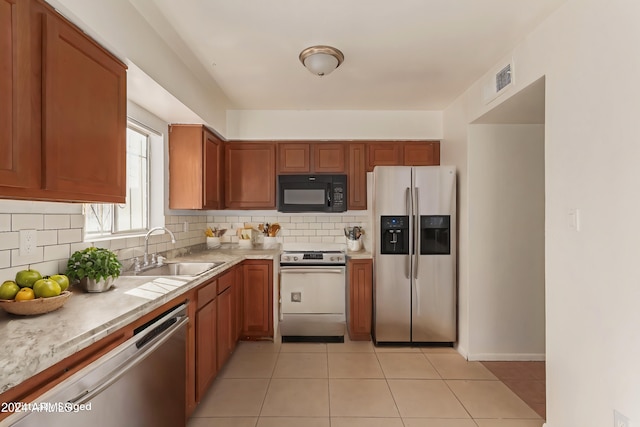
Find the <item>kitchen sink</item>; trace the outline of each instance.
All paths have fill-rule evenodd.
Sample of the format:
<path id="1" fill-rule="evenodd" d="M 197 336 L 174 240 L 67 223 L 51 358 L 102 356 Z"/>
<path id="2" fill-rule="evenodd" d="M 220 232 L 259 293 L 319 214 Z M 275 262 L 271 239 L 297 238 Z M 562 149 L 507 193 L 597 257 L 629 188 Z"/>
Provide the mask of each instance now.
<path id="1" fill-rule="evenodd" d="M 225 263 L 223 262 L 176 262 L 174 263 L 167 263 L 161 266 L 150 268 L 139 272 L 129 271 L 122 274 L 125 276 L 197 276 Z"/>

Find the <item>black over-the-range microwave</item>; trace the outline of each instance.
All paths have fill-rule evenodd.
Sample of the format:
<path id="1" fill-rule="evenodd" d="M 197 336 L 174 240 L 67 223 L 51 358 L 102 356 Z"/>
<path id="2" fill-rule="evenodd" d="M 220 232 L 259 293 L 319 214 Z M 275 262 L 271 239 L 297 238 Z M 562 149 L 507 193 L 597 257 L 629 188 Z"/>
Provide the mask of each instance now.
<path id="1" fill-rule="evenodd" d="M 319 175 L 278 175 L 277 203 L 278 211 L 283 212 L 342 212 L 346 211 L 347 205 L 347 180 L 346 175 Z"/>

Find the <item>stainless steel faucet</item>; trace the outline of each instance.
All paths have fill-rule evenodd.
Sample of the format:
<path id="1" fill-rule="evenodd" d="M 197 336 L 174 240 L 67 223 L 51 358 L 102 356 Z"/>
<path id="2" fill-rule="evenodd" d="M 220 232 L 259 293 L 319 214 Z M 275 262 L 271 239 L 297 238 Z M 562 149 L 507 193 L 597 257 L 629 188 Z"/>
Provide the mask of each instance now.
<path id="1" fill-rule="evenodd" d="M 172 231 L 165 227 L 161 226 L 152 228 L 146 233 L 145 238 L 145 248 L 143 258 L 143 266 L 145 267 L 150 265 L 148 259 L 148 244 L 149 236 L 154 232 L 160 230 L 164 230 L 170 234 L 171 238 L 171 243 L 175 244 L 176 242 L 175 237 Z"/>

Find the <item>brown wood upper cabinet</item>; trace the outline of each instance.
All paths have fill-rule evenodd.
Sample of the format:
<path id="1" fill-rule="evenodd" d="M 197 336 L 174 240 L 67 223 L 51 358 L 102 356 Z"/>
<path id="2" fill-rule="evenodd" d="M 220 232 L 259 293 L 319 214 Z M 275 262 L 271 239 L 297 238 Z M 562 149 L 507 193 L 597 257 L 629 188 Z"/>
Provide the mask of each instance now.
<path id="1" fill-rule="evenodd" d="M 440 165 L 440 143 L 437 141 L 394 141 L 392 142 L 372 142 L 367 144 L 367 171 L 372 171 L 375 166 L 415 166 Z"/>
<path id="2" fill-rule="evenodd" d="M 311 143 L 306 142 L 294 143 L 277 143 L 278 157 L 278 173 L 283 174 L 306 173 L 344 173 L 346 168 L 346 162 L 345 157 L 346 145 L 343 143 L 331 143 L 327 142 Z"/>
<path id="3" fill-rule="evenodd" d="M 40 0 L 0 0 L 0 22 L 5 29 L 0 36 L 0 56 L 3 65 L 0 70 L 0 197 L 63 201 L 106 202 L 125 203 L 126 192 L 126 66 Z"/>
<path id="4" fill-rule="evenodd" d="M 348 162 L 347 175 L 348 191 L 347 195 L 348 201 L 348 210 L 367 210 L 367 205 L 366 156 L 366 143 L 348 143 Z"/>
<path id="5" fill-rule="evenodd" d="M 213 132 L 201 125 L 171 125 L 169 136 L 169 159 L 170 181 L 169 206 L 172 209 L 222 209 L 224 204 L 223 189 L 223 158 L 224 152 L 223 143 Z"/>
<path id="6" fill-rule="evenodd" d="M 274 143 L 233 142 L 225 144 L 225 207 L 232 209 L 275 209 L 276 203 L 276 192 L 275 188 L 276 182 L 276 149 Z"/>

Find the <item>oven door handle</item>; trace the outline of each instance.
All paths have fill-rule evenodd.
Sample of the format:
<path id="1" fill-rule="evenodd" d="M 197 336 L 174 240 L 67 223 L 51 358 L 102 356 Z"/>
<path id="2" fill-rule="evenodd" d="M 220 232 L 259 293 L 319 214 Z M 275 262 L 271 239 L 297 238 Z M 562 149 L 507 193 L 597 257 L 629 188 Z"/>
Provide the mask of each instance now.
<path id="1" fill-rule="evenodd" d="M 338 268 L 328 268 L 324 267 L 314 268 L 296 268 L 280 267 L 280 274 L 288 273 L 286 274 L 305 273 L 329 273 L 342 274 L 345 272 L 344 267 Z"/>

